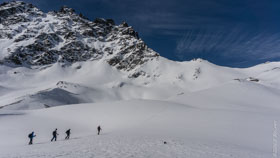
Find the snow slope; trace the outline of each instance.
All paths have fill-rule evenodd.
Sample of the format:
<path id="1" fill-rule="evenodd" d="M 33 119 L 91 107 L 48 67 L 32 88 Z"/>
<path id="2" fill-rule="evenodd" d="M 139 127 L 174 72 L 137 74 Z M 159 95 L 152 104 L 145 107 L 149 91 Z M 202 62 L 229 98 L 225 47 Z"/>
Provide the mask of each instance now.
<path id="1" fill-rule="evenodd" d="M 280 100 L 280 93 L 279 89 L 274 88 L 265 86 L 260 84 L 248 81 L 232 81 L 216 87 L 215 87 L 186 94 L 184 94 L 170 98 L 168 100 L 180 103 L 187 103 L 195 106 L 201 108 L 207 108 L 211 109 L 222 108 L 225 110 L 238 110 L 254 112 L 263 112 L 271 110 L 277 110 L 280 108 L 279 104 Z"/>
<path id="2" fill-rule="evenodd" d="M 220 157 L 271 157 L 273 121 L 280 119 L 279 112 L 274 109 L 264 111 L 253 112 L 233 110 L 225 110 L 221 108 L 212 109 L 206 108 L 200 108 L 185 104 L 181 104 L 165 101 L 141 100 L 131 100 L 129 101 L 122 101 L 103 103 L 71 105 L 38 110 L 20 111 L 13 111 L 1 110 L 0 119 L 1 126 L 0 131 L 0 139 L 5 141 L 0 141 L 0 157 L 75 157 L 79 156 L 84 157 L 191 157 L 195 158 Z M 37 135 L 32 146 L 27 145 L 27 134 L 33 130 Z M 59 136 L 59 142 L 50 142 L 51 133 L 54 128 L 58 128 Z M 64 135 L 64 131 L 70 127 L 72 130 L 72 139 L 68 141 L 63 141 Z M 100 123 L 103 128 L 102 135 L 96 136 L 96 128 Z M 163 144 L 164 140 L 168 144 Z"/>
<path id="3" fill-rule="evenodd" d="M 35 109 L 62 105 L 83 103 L 100 102 L 135 99 L 150 99 L 163 100 L 184 94 L 188 96 L 196 95 L 199 98 L 199 92 L 205 90 L 217 87 L 223 87 L 217 92 L 217 96 L 225 92 L 229 94 L 222 97 L 231 97 L 233 93 L 242 93 L 245 89 L 251 96 L 250 100 L 259 95 L 255 93 L 250 94 L 250 91 L 255 91 L 255 88 L 266 92 L 271 91 L 272 95 L 268 94 L 267 97 L 262 97 L 262 103 L 271 98 L 275 104 L 278 101 L 279 79 L 277 79 L 277 68 L 280 63 L 270 63 L 246 69 L 238 69 L 221 67 L 200 59 L 186 62 L 174 62 L 161 57 L 158 57 L 130 71 L 123 71 L 112 67 L 103 60 L 82 62 L 78 62 L 69 66 L 58 63 L 48 66 L 28 68 L 24 67 L 16 67 L 16 68 L 0 65 L 0 86 L 2 86 L 0 96 L 0 106 L 9 109 Z M 141 73 L 142 74 L 135 78 L 129 76 Z M 232 88 L 228 87 L 223 89 L 224 85 L 232 86 Z M 230 92 L 230 90 L 237 88 L 234 92 Z M 241 102 L 247 102 L 245 97 Z M 239 99 L 244 98 L 239 94 Z M 191 101 L 199 100 L 197 99 Z"/>
<path id="4" fill-rule="evenodd" d="M 201 59 L 185 62 L 178 62 L 170 61 L 164 58 L 159 57 L 145 63 L 131 71 L 118 70 L 102 60 L 96 61 L 79 62 L 66 66 L 60 63 L 51 65 L 27 68 L 23 67 L 12 67 L 1 65 L 0 84 L 1 88 L 0 103 L 2 107 L 0 111 L 0 143 L 0 157 L 137 157 L 192 157 L 196 158 L 217 157 L 270 157 L 272 153 L 272 138 L 274 122 L 279 122 L 280 112 L 278 103 L 280 102 L 279 79 L 273 77 L 277 75 L 277 68 L 280 63 L 268 63 L 245 69 L 236 69 L 217 66 Z M 37 135 L 33 147 L 27 145 L 27 134 L 34 130 Z M 51 133 L 55 128 L 59 129 L 60 141 L 54 143 L 50 142 Z M 73 130 L 72 140 L 63 141 L 64 131 L 69 128 Z M 104 130 L 102 136 L 96 136 L 96 128 L 100 123 Z M 129 76 L 140 73 L 138 77 Z M 162 143 L 167 140 L 167 144 Z"/>
<path id="5" fill-rule="evenodd" d="M 146 45 L 132 28 L 125 23 L 116 26 L 113 20 L 98 19 L 91 21 L 75 13 L 73 9 L 64 7 L 58 12 L 44 13 L 32 5 L 15 1 L 0 5 L 0 110 L 0 157 L 132 157 L 190 157 L 194 158 L 227 157 L 248 158 L 271 157 L 273 142 L 272 136 L 280 116 L 279 106 L 280 98 L 280 62 L 270 62 L 243 69 L 218 66 L 201 59 L 182 62 L 171 61 L 160 56 Z M 60 136 L 58 142 L 50 143 L 50 136 L 55 127 L 59 129 Z M 37 135 L 34 146 L 27 145 L 27 135 L 33 130 Z M 73 130 L 72 140 L 63 141 L 64 131 L 69 128 Z M 96 127 L 100 124 L 104 130 L 101 136 L 96 136 Z"/>

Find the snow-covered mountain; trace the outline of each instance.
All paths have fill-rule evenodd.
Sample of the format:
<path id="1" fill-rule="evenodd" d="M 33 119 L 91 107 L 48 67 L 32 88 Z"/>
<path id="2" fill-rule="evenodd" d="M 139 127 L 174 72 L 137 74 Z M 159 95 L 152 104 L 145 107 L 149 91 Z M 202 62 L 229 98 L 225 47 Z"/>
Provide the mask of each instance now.
<path id="1" fill-rule="evenodd" d="M 270 62 L 243 69 L 218 66 L 201 59 L 195 59 L 191 61 L 180 62 L 172 61 L 162 57 L 156 52 L 151 49 L 139 38 L 138 33 L 125 22 L 117 26 L 111 18 L 106 20 L 100 18 L 90 21 L 81 14 L 76 14 L 72 8 L 62 7 L 60 11 L 45 13 L 32 5 L 22 2 L 14 1 L 0 5 L 0 138 L 0 157 L 101 157 L 242 157 L 267 157 L 271 155 L 273 123 L 280 121 L 280 62 Z M 47 143 L 49 134 L 54 127 L 61 129 L 73 128 L 75 139 L 68 142 L 60 142 L 51 146 Z M 36 139 L 38 143 L 35 149 L 24 146 L 26 135 L 30 130 L 34 130 L 38 135 Z M 105 127 L 105 134 L 101 138 L 91 137 L 98 123 Z M 161 146 L 163 140 L 167 140 L 168 146 Z"/>
<path id="2" fill-rule="evenodd" d="M 0 100 L 0 107 L 11 109 L 29 109 L 49 107 L 60 105 L 132 99 L 167 99 L 179 95 L 187 95 L 192 92 L 204 90 L 230 83 L 249 83 L 271 89 L 279 88 L 279 80 L 276 79 L 279 63 L 270 63 L 246 69 L 236 69 L 221 67 L 200 59 L 187 62 L 174 62 L 161 57 L 151 49 L 139 38 L 138 33 L 125 23 L 116 26 L 112 19 L 105 20 L 100 18 L 90 21 L 81 14 L 76 14 L 74 9 L 63 7 L 57 12 L 44 13 L 31 4 L 17 1 L 3 3 L 0 7 L 0 78 L 1 93 Z"/>
<path id="3" fill-rule="evenodd" d="M 143 41 L 139 37 L 137 32 L 125 22 L 117 26 L 112 19 L 104 19 L 98 18 L 93 21 L 88 20 L 81 14 L 76 14 L 74 9 L 63 7 L 57 12 L 44 13 L 31 4 L 27 4 L 23 2 L 14 1 L 9 3 L 3 3 L 0 7 L 0 30 L 1 50 L 0 60 L 4 63 L 9 63 L 28 67 L 34 65 L 44 65 L 53 64 L 57 62 L 66 63 L 72 63 L 81 61 L 96 60 L 104 59 L 111 65 L 119 69 L 130 70 L 137 66 L 142 64 L 153 57 L 158 56 L 153 50 L 149 49 Z"/>

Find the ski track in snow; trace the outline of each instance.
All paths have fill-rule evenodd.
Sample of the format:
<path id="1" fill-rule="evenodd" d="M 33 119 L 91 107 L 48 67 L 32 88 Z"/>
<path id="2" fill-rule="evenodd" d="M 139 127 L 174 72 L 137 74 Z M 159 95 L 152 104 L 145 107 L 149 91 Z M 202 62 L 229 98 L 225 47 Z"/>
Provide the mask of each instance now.
<path id="1" fill-rule="evenodd" d="M 110 135 L 102 135 L 98 136 L 92 135 L 78 138 L 72 138 L 69 140 L 59 140 L 56 142 L 37 142 L 35 141 L 33 145 L 29 145 L 17 146 L 13 148 L 13 152 L 6 154 L 0 153 L 0 158 L 45 158 L 52 157 L 75 158 L 79 157 L 88 158 L 134 158 L 132 157 L 141 158 L 154 158 L 158 157 L 165 158 L 170 158 L 174 157 L 179 158 L 207 158 L 211 157 L 220 158 L 243 158 L 247 157 L 262 158 L 269 157 L 270 153 L 265 154 L 263 153 L 258 153 L 255 151 L 245 150 L 239 147 L 230 146 L 223 144 L 209 144 L 194 142 L 184 142 L 179 140 L 167 138 L 168 139 L 161 139 L 149 137 L 114 136 Z M 163 140 L 168 143 L 164 145 Z"/>

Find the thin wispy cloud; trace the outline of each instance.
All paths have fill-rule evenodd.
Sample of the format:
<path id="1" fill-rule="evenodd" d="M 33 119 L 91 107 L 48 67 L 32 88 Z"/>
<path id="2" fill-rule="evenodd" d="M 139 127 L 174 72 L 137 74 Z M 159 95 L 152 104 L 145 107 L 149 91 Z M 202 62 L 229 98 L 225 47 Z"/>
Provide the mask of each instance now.
<path id="1" fill-rule="evenodd" d="M 215 29 L 208 30 L 194 29 L 189 31 L 177 42 L 176 53 L 178 57 L 183 59 L 187 56 L 191 56 L 204 57 L 210 56 L 218 58 L 229 59 L 250 60 L 268 60 L 272 58 L 280 58 L 280 34 L 273 34 L 266 32 L 262 32 L 262 33 L 250 31 L 243 29 L 237 28 L 231 29 L 225 28 L 214 30 Z"/>

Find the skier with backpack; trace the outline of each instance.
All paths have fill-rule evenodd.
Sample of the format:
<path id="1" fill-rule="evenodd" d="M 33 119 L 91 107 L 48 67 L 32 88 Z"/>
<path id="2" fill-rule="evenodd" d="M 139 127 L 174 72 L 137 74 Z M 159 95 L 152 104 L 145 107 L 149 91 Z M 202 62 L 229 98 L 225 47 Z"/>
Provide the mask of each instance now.
<path id="1" fill-rule="evenodd" d="M 102 130 L 100 126 L 100 125 L 97 127 L 98 135 L 100 135 L 100 131 Z"/>
<path id="2" fill-rule="evenodd" d="M 33 144 L 33 138 L 37 136 L 33 134 L 35 133 L 33 132 L 31 132 L 28 136 L 29 140 L 30 138 L 29 145 Z"/>
<path id="3" fill-rule="evenodd" d="M 57 139 L 57 135 L 60 135 L 57 133 L 57 129 L 54 129 L 56 130 L 52 132 L 53 138 L 52 137 L 51 141 L 55 140 L 54 141 L 58 140 Z"/>
<path id="4" fill-rule="evenodd" d="M 69 139 L 70 137 L 71 132 L 69 131 L 72 129 L 69 129 L 65 132 L 67 136 L 66 135 L 65 139 Z"/>

